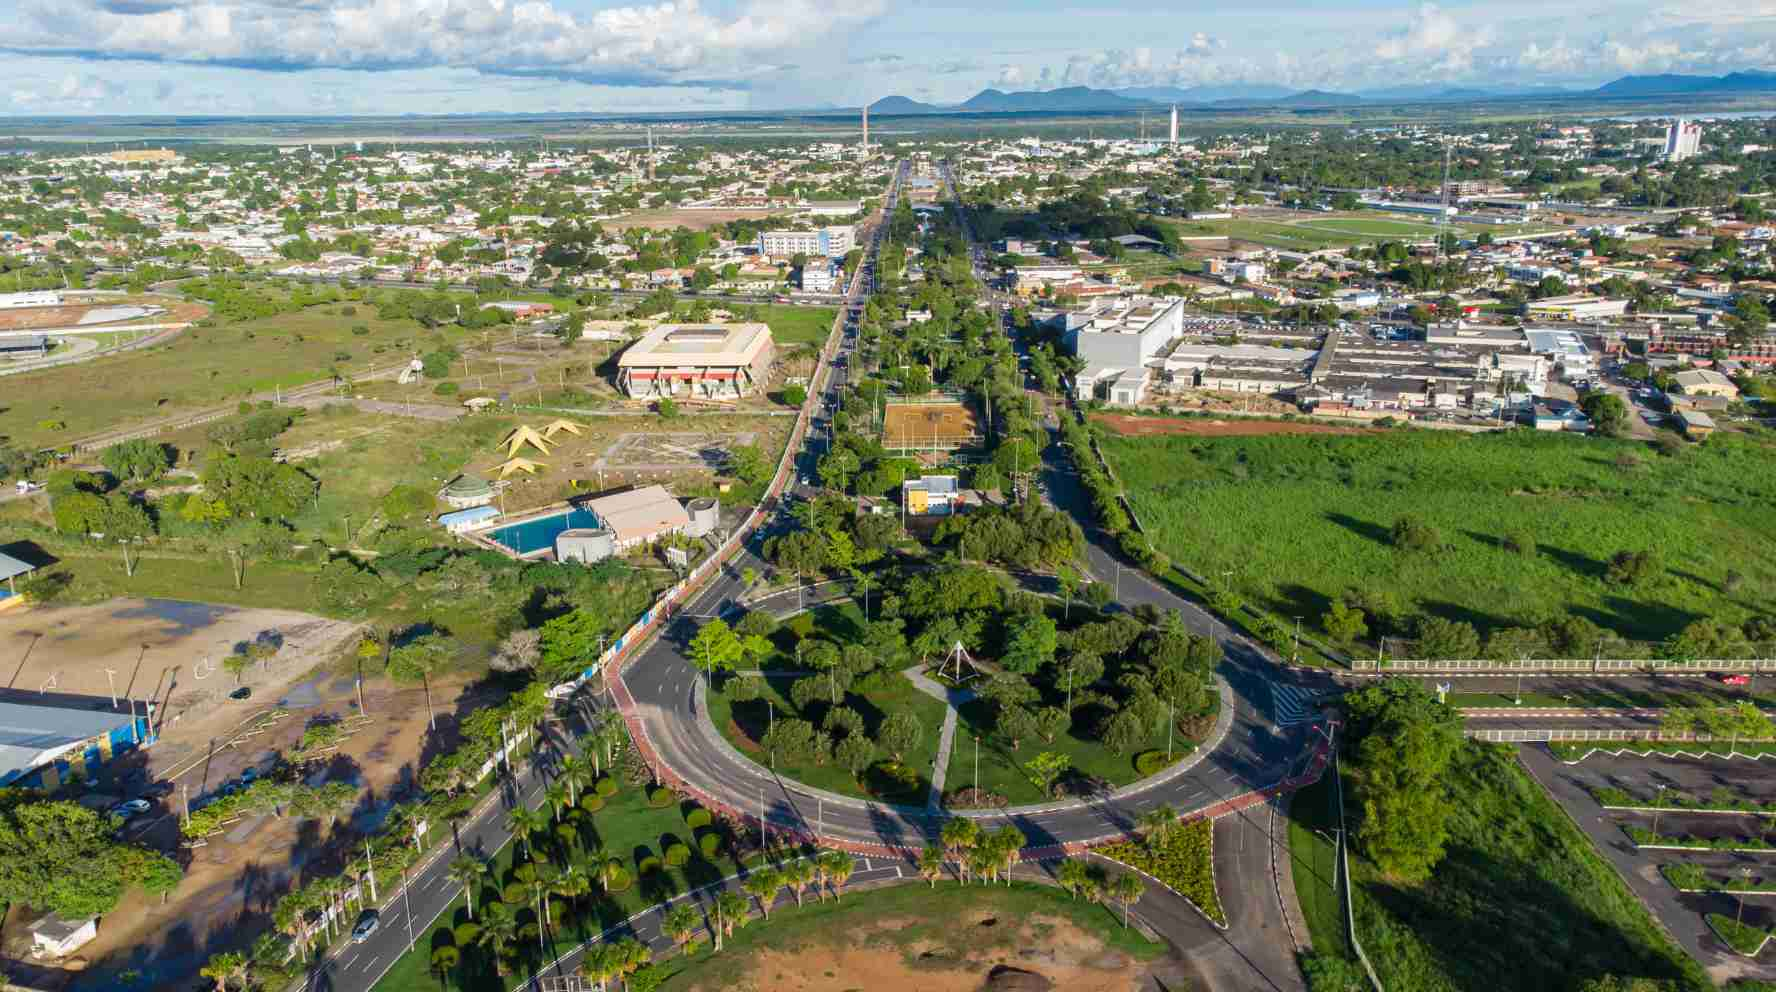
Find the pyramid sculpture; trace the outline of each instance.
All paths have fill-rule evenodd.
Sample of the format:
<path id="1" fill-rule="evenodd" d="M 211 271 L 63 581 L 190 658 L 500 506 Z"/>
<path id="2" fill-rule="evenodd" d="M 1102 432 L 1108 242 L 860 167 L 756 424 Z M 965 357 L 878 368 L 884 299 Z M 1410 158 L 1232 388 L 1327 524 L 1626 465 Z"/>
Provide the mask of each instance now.
<path id="1" fill-rule="evenodd" d="M 550 454 L 549 441 L 544 435 L 528 425 L 523 425 L 512 431 L 502 443 L 505 447 L 509 458 L 514 458 L 524 445 L 528 444 L 543 454 Z"/>
<path id="2" fill-rule="evenodd" d="M 562 432 L 578 435 L 582 434 L 582 426 L 566 419 L 558 419 L 545 426 L 542 433 L 545 440 L 552 441 Z"/>
<path id="3" fill-rule="evenodd" d="M 950 653 L 940 665 L 937 672 L 941 675 L 947 675 L 959 683 L 978 677 L 980 673 L 977 665 L 959 639 L 954 645 Z M 964 665 L 967 669 L 967 675 L 964 674 Z"/>
<path id="4" fill-rule="evenodd" d="M 502 480 L 519 471 L 535 475 L 542 469 L 547 467 L 546 463 L 539 462 L 520 457 L 513 457 L 496 467 L 498 478 Z"/>

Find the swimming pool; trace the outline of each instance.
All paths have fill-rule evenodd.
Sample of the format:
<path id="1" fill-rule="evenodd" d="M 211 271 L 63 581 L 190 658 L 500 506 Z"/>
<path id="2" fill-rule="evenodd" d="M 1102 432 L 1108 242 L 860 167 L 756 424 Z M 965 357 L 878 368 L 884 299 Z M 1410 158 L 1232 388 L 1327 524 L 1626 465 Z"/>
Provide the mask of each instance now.
<path id="1" fill-rule="evenodd" d="M 521 556 L 548 549 L 553 549 L 556 537 L 568 529 L 596 529 L 601 525 L 595 514 L 581 507 L 575 507 L 570 510 L 493 529 L 486 533 L 487 537 Z"/>

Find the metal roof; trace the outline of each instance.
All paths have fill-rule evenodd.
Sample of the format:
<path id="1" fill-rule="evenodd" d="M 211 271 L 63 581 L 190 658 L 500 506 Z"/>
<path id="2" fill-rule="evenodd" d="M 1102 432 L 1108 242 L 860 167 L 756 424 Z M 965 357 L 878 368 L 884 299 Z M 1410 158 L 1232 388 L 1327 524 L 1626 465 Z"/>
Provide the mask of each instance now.
<path id="1" fill-rule="evenodd" d="M 65 748 L 128 726 L 134 718 L 127 711 L 108 709 L 101 700 L 98 710 L 0 701 L 0 780 L 38 766 Z"/>
<path id="2" fill-rule="evenodd" d="M 0 580 L 16 577 L 33 571 L 35 567 L 0 551 Z"/>

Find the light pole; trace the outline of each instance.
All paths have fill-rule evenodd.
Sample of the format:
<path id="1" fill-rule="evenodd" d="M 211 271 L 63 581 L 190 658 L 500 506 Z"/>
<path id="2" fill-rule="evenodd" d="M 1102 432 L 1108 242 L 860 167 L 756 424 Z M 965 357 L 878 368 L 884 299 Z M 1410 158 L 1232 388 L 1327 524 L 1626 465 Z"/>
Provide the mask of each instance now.
<path id="1" fill-rule="evenodd" d="M 1736 916 L 1736 924 L 1742 924 L 1742 918 L 1745 901 L 1745 889 L 1749 889 L 1749 882 L 1751 874 L 1751 868 L 1747 864 L 1739 868 L 1741 876 L 1744 881 L 1744 885 L 1738 899 L 1738 908 Z"/>
<path id="2" fill-rule="evenodd" d="M 112 708 L 117 709 L 117 703 L 114 680 L 116 670 L 106 668 L 105 672 L 107 675 Z"/>
<path id="3" fill-rule="evenodd" d="M 1297 615 L 1294 618 L 1295 622 L 1294 643 L 1293 648 L 1292 663 L 1299 664 L 1299 652 L 1301 616 Z"/>
<path id="4" fill-rule="evenodd" d="M 975 798 L 978 802 L 980 797 L 979 776 L 979 748 L 980 738 L 977 733 L 976 735 L 972 735 L 975 747 L 974 750 L 974 763 L 973 770 Z"/>
<path id="5" fill-rule="evenodd" d="M 1661 784 L 1658 788 L 1653 811 L 1653 815 L 1652 832 L 1655 843 L 1658 837 L 1658 822 L 1662 804 L 1663 795 L 1666 789 L 1665 785 Z"/>

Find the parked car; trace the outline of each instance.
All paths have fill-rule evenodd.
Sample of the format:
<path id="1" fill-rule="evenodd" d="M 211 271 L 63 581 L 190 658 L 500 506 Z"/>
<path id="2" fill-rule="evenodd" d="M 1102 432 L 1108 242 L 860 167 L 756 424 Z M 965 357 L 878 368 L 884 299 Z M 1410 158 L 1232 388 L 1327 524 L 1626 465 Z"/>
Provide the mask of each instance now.
<path id="1" fill-rule="evenodd" d="M 1722 673 L 1716 676 L 1722 684 L 1730 686 L 1745 686 L 1750 684 L 1750 677 L 1744 674 L 1726 673 Z"/>
<path id="2" fill-rule="evenodd" d="M 363 943 L 378 930 L 380 921 L 379 914 L 376 910 L 364 910 L 351 930 L 351 938 L 354 943 Z"/>
<path id="3" fill-rule="evenodd" d="M 110 812 L 127 819 L 147 813 L 152 807 L 151 803 L 143 799 L 134 799 L 118 803 L 111 808 Z"/>
<path id="4" fill-rule="evenodd" d="M 251 687 L 246 686 L 242 686 L 229 694 L 229 699 L 234 700 L 243 700 L 248 699 L 251 695 Z"/>

